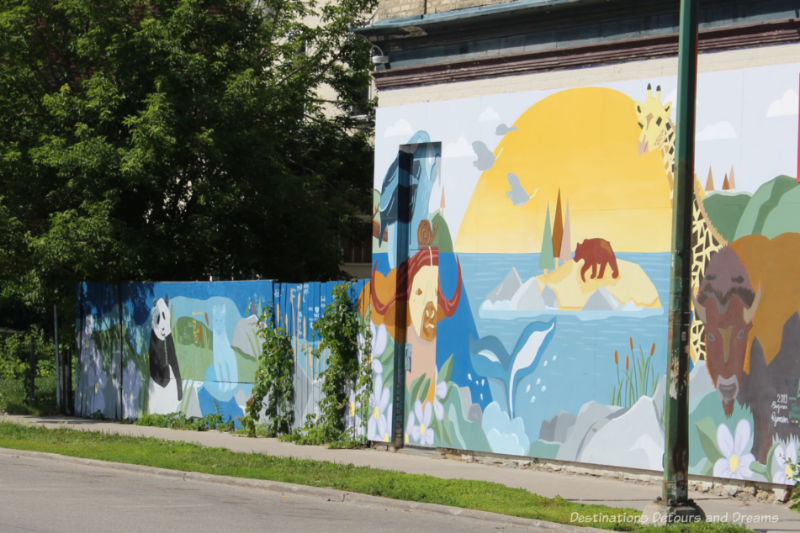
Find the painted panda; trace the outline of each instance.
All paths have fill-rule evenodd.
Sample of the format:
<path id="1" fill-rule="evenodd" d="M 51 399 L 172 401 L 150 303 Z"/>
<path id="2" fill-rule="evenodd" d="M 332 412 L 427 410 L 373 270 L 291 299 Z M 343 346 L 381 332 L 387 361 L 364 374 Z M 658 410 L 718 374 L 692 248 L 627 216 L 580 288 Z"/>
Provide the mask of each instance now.
<path id="1" fill-rule="evenodd" d="M 149 348 L 149 358 L 150 376 L 153 382 L 163 388 L 168 385 L 172 374 L 176 382 L 177 390 L 177 400 L 182 401 L 182 382 L 173 339 L 170 322 L 171 318 L 168 295 L 164 297 L 154 301 L 152 315 L 152 325 Z"/>

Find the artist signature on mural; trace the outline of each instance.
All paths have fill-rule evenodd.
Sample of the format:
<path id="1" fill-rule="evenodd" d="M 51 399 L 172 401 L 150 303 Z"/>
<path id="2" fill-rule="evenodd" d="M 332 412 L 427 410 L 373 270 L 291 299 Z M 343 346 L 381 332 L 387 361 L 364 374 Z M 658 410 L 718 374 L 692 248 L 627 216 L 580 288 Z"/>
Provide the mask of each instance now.
<path id="1" fill-rule="evenodd" d="M 780 424 L 789 424 L 789 417 L 781 414 L 781 411 L 788 411 L 788 394 L 782 393 L 784 394 L 777 394 L 776 399 L 772 403 L 772 408 L 771 419 L 774 427 Z"/>

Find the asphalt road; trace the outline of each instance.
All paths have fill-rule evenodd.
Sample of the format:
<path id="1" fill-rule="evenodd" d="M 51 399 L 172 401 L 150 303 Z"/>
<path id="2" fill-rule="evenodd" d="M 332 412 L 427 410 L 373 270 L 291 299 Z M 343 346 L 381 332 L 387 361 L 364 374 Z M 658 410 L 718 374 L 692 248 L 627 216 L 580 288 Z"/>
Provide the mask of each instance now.
<path id="1" fill-rule="evenodd" d="M 534 528 L 472 517 L 454 516 L 417 509 L 407 510 L 360 502 L 334 501 L 331 497 L 296 494 L 153 474 L 145 470 L 138 472 L 119 468 L 90 465 L 56 459 L 0 453 L 0 531 L 5 533 L 58 532 L 117 532 L 138 531 L 179 533 L 218 532 L 244 533 L 253 531 L 335 533 L 434 531 L 440 533 L 453 531 L 464 532 L 555 530 L 575 529 L 562 526 Z"/>

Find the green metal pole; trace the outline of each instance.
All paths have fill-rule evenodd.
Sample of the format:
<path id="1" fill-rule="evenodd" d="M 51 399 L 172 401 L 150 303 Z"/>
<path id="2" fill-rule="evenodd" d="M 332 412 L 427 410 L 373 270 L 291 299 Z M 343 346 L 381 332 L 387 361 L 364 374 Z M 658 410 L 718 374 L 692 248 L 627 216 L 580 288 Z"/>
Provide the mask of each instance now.
<path id="1" fill-rule="evenodd" d="M 669 345 L 665 410 L 665 439 L 663 501 L 671 507 L 684 506 L 690 502 L 688 494 L 688 463 L 689 457 L 688 434 L 688 351 L 691 320 L 690 309 L 691 233 L 694 173 L 694 143 L 697 66 L 697 0 L 680 0 L 679 59 L 676 137 L 676 177 L 674 185 L 672 248 L 672 263 L 670 295 Z"/>

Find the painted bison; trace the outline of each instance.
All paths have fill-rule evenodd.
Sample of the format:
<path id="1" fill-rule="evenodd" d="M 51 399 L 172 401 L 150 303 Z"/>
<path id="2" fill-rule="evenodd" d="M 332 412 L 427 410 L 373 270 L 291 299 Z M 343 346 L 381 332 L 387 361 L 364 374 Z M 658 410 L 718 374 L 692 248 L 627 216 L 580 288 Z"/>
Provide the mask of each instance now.
<path id="1" fill-rule="evenodd" d="M 790 420 L 789 411 L 797 405 L 798 381 L 800 373 L 800 280 L 792 267 L 793 259 L 800 256 L 800 234 L 786 233 L 772 239 L 757 235 L 743 237 L 722 248 L 712 257 L 698 288 L 694 303 L 697 316 L 705 325 L 705 340 L 707 348 L 707 367 L 715 387 L 721 398 L 726 415 L 732 415 L 735 400 L 752 411 L 754 423 L 752 454 L 763 464 L 775 439 L 786 441 L 790 436 L 800 436 L 800 428 Z"/>

